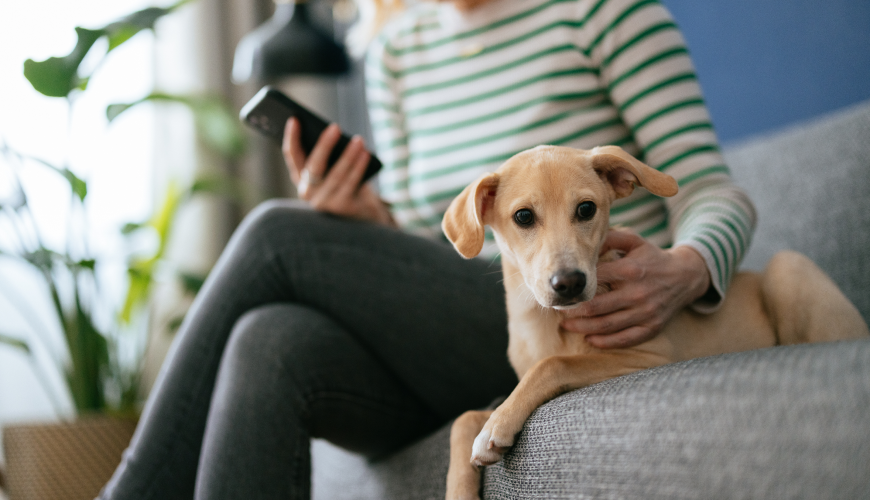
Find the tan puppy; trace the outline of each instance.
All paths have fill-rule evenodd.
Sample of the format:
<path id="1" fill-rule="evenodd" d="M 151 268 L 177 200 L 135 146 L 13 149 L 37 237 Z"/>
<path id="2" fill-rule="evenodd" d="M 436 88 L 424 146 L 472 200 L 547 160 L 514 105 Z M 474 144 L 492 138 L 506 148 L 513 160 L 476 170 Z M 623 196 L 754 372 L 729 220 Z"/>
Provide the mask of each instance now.
<path id="1" fill-rule="evenodd" d="M 469 411 L 458 418 L 452 429 L 447 499 L 478 499 L 480 484 L 479 466 L 496 463 L 513 442 L 526 420 L 537 407 L 561 393 L 632 372 L 692 358 L 779 345 L 855 338 L 870 335 L 859 312 L 819 268 L 802 255 L 790 251 L 776 254 L 763 274 L 739 273 L 734 278 L 722 307 L 713 314 L 703 315 L 687 309 L 676 315 L 654 339 L 633 348 L 602 350 L 588 345 L 583 335 L 561 331 L 562 310 L 592 298 L 597 291 L 596 270 L 600 249 L 609 229 L 609 212 L 613 200 L 630 195 L 636 184 L 659 196 L 673 196 L 678 190 L 675 179 L 649 167 L 613 145 L 589 151 L 543 145 L 512 157 L 494 173 L 486 174 L 465 189 L 450 205 L 443 222 L 443 230 L 460 254 L 467 258 L 475 257 L 484 245 L 484 224 L 492 226 L 501 254 L 509 320 L 509 359 L 521 382 L 496 411 Z"/>

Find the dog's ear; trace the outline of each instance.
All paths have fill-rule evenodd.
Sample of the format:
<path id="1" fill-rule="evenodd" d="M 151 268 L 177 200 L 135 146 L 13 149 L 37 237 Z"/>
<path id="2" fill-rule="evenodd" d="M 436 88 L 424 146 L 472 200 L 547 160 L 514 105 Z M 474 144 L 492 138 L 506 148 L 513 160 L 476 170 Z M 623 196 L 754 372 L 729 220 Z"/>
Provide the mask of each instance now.
<path id="1" fill-rule="evenodd" d="M 678 186 L 676 181 L 673 177 L 648 166 L 635 158 L 617 146 L 595 147 L 591 152 L 593 169 L 607 182 L 612 186 L 616 194 L 616 198 L 622 198 L 631 194 L 636 184 L 659 196 L 667 197 L 674 196 L 678 191 Z"/>
<path id="2" fill-rule="evenodd" d="M 487 211 L 491 210 L 499 178 L 496 173 L 487 173 L 468 186 L 453 200 L 446 213 L 442 222 L 442 228 L 445 234 L 460 254 L 467 259 L 477 256 L 483 247 L 485 218 Z"/>

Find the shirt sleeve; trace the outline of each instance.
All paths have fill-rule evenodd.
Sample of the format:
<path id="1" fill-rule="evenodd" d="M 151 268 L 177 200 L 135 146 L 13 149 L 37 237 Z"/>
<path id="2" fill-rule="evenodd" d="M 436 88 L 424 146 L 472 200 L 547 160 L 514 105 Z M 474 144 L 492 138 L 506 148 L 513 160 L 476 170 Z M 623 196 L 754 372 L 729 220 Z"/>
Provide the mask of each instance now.
<path id="1" fill-rule="evenodd" d="M 749 246 L 756 222 L 755 208 L 745 192 L 733 183 L 719 147 L 683 37 L 668 11 L 657 0 L 606 0 L 597 2 L 597 9 L 589 18 L 587 54 L 600 68 L 601 85 L 605 88 L 625 123 L 631 129 L 643 162 L 676 178 L 680 189 L 676 196 L 666 199 L 669 229 L 674 246 L 689 246 L 702 254 L 710 273 L 713 292 L 692 306 L 700 312 L 711 312 L 719 307 L 732 277 Z"/>

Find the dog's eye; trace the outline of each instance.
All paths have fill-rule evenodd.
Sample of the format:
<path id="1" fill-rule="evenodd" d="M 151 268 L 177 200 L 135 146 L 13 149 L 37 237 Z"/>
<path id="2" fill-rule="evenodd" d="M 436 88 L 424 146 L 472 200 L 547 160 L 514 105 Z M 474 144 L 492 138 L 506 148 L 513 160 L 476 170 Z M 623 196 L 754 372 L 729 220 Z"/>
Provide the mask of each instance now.
<path id="1" fill-rule="evenodd" d="M 595 204 L 591 201 L 587 201 L 579 204 L 576 209 L 577 217 L 581 220 L 586 220 L 590 219 L 596 214 L 597 208 Z"/>
<path id="2" fill-rule="evenodd" d="M 520 209 L 514 214 L 514 219 L 518 225 L 525 226 L 531 225 L 534 221 L 534 216 L 531 210 L 525 209 Z"/>

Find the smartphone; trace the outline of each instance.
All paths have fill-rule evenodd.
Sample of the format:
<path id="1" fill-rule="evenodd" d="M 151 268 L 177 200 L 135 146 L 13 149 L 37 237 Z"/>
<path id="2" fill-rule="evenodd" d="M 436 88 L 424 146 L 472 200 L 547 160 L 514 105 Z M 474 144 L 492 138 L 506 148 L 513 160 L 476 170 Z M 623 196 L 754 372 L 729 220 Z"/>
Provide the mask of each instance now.
<path id="1" fill-rule="evenodd" d="M 306 154 L 310 154 L 322 132 L 328 125 L 327 121 L 298 103 L 280 91 L 269 86 L 265 86 L 241 109 L 240 119 L 265 135 L 275 139 L 280 146 L 283 139 L 285 124 L 290 117 L 296 117 L 300 125 L 300 134 L 301 144 Z M 342 133 L 327 162 L 327 172 L 338 159 L 350 141 L 350 137 Z M 380 160 L 372 153 L 370 160 L 361 182 L 365 182 L 377 173 L 382 167 Z"/>

